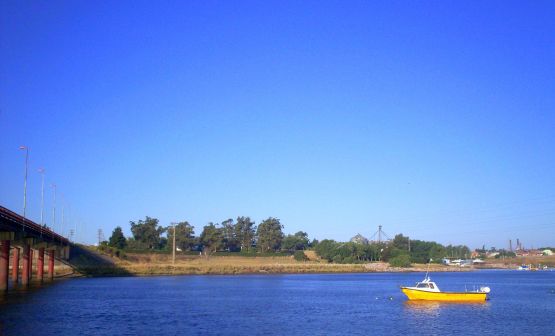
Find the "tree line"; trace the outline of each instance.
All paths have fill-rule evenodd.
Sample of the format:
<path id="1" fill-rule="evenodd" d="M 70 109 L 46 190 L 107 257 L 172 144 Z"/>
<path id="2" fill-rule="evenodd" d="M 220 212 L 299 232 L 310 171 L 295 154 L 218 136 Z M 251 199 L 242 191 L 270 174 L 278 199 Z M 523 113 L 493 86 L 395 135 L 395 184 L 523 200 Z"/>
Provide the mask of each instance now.
<path id="1" fill-rule="evenodd" d="M 342 263 L 350 263 L 376 261 L 393 261 L 402 265 L 406 265 L 412 262 L 417 263 L 425 263 L 431 259 L 439 263 L 444 257 L 465 258 L 470 257 L 470 249 L 466 246 L 459 245 L 455 246 L 450 245 L 444 246 L 435 242 L 416 240 L 409 240 L 408 237 L 399 234 L 390 242 L 375 242 L 366 244 L 362 243 L 349 242 L 343 243 L 327 239 L 320 242 L 313 248 L 320 257 L 331 262 Z"/>
<path id="2" fill-rule="evenodd" d="M 438 263 L 444 257 L 463 258 L 469 258 L 470 250 L 467 246 L 459 245 L 449 245 L 445 246 L 436 242 L 410 239 L 402 234 L 397 234 L 391 242 L 342 242 L 326 239 L 319 242 L 315 239 L 310 241 L 306 232 L 300 231 L 294 234 L 285 235 L 282 231 L 284 227 L 278 218 L 269 217 L 257 225 L 250 217 L 240 216 L 234 220 L 230 218 L 219 223 L 211 222 L 204 226 L 200 234 L 195 236 L 195 227 L 185 220 L 170 226 L 161 226 L 158 219 L 146 216 L 145 220 L 129 221 L 132 237 L 125 237 L 122 228 L 118 226 L 114 230 L 109 240 L 105 244 L 118 249 L 127 250 L 167 250 L 171 249 L 175 229 L 176 247 L 182 251 L 200 251 L 209 254 L 219 251 L 238 252 L 260 252 L 265 253 L 280 252 L 292 252 L 313 249 L 319 257 L 330 262 L 341 263 L 354 263 L 376 261 L 389 261 L 392 265 L 401 266 L 407 266 L 411 263 L 426 263 L 431 259 Z M 299 259 L 304 259 L 304 255 L 299 255 Z"/>
<path id="3" fill-rule="evenodd" d="M 279 219 L 271 217 L 264 220 L 258 225 L 248 217 L 240 216 L 235 220 L 230 218 L 219 223 L 211 222 L 204 226 L 200 234 L 195 237 L 195 227 L 186 221 L 181 222 L 168 226 L 161 226 L 158 219 L 146 216 L 145 220 L 130 221 L 131 237 L 126 238 L 120 225 L 115 228 L 109 240 L 104 244 L 118 249 L 129 250 L 164 250 L 171 249 L 175 232 L 176 247 L 183 251 L 202 251 L 208 254 L 218 251 L 241 252 L 268 252 L 304 250 L 312 246 L 307 233 L 300 231 L 294 234 L 284 235 L 283 227 Z"/>

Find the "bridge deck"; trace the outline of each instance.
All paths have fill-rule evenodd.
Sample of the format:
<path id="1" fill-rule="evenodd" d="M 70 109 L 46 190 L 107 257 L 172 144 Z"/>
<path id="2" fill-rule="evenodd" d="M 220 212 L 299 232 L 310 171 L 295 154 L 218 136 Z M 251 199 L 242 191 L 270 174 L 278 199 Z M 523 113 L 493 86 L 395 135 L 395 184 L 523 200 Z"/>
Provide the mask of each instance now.
<path id="1" fill-rule="evenodd" d="M 36 238 L 43 241 L 65 245 L 69 244 L 69 240 L 46 227 L 40 225 L 12 211 L 0 206 L 0 231 L 7 232 L 14 232 L 18 236 L 25 238 Z"/>

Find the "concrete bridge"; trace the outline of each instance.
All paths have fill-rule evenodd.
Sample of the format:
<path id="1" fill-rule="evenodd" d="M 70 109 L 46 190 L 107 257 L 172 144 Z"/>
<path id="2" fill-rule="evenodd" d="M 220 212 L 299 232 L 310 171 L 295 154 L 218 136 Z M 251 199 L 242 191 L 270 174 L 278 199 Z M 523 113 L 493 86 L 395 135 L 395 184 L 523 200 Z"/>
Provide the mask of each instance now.
<path id="1" fill-rule="evenodd" d="M 19 283 L 24 286 L 29 285 L 32 275 L 33 254 L 37 252 L 37 271 L 36 273 L 37 281 L 44 282 L 45 254 L 48 258 L 48 271 L 47 275 L 49 280 L 53 280 L 54 274 L 54 263 L 55 259 L 63 261 L 69 259 L 70 243 L 68 239 L 58 234 L 53 231 L 15 213 L 1 206 L 0 207 L 0 241 L 1 245 L 0 256 L 0 292 L 8 290 L 9 277 L 10 271 L 10 258 L 11 260 L 11 271 L 12 281 L 14 285 Z M 20 266 L 20 259 L 23 260 Z"/>

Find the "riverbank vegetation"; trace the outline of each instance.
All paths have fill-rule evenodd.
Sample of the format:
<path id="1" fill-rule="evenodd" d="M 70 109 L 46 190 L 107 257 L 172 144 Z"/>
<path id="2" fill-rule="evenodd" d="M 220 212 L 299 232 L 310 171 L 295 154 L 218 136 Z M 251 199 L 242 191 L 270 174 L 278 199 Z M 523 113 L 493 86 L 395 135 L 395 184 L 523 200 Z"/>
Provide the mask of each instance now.
<path id="1" fill-rule="evenodd" d="M 185 220 L 165 227 L 160 225 L 158 219 L 146 216 L 144 220 L 130 221 L 131 237 L 126 238 L 121 227 L 115 227 L 108 241 L 100 243 L 99 250 L 114 257 L 124 258 L 133 253 L 163 254 L 170 253 L 175 233 L 175 243 L 178 256 L 201 256 L 272 257 L 289 256 L 297 262 L 305 262 L 309 260 L 305 251 L 315 251 L 312 261 L 316 260 L 320 263 L 347 264 L 363 264 L 371 262 L 390 262 L 392 267 L 409 267 L 414 263 L 427 263 L 430 259 L 439 263 L 443 257 L 468 258 L 471 252 L 467 246 L 444 246 L 438 243 L 411 239 L 401 234 L 396 235 L 392 241 L 369 241 L 365 239 L 354 239 L 349 242 L 339 242 L 329 239 L 311 241 L 306 232 L 300 231 L 293 234 L 283 234 L 284 227 L 279 219 L 270 217 L 257 224 L 247 216 L 239 216 L 235 220 L 230 218 L 218 223 L 211 222 L 204 226 L 198 235 L 195 235 L 195 227 Z"/>
<path id="2" fill-rule="evenodd" d="M 263 254 L 263 256 L 252 256 L 222 255 L 214 254 L 209 256 L 186 254 L 180 254 L 176 256 L 175 265 L 171 254 L 165 253 L 127 253 L 125 258 L 113 258 L 115 264 L 111 266 L 102 265 L 98 267 L 89 267 L 84 274 L 91 276 L 111 276 L 128 275 L 139 276 L 160 275 L 215 274 L 267 274 L 290 273 L 356 273 L 379 272 L 421 272 L 426 270 L 427 264 L 414 264 L 409 268 L 392 266 L 385 262 L 362 263 L 348 264 L 332 263 L 319 259 L 313 251 L 298 251 L 295 255 L 279 256 L 273 256 L 269 254 Z M 468 271 L 468 269 L 452 268 L 442 265 L 433 264 L 430 268 L 435 271 Z"/>
<path id="3" fill-rule="evenodd" d="M 130 222 L 131 236 L 126 238 L 121 227 L 116 227 L 107 241 L 102 243 L 95 249 L 113 260 L 113 265 L 92 265 L 82 269 L 84 274 L 92 276 L 146 275 L 211 274 L 305 273 L 384 272 L 405 272 L 426 271 L 428 260 L 432 260 L 431 271 L 466 271 L 470 269 L 441 265 L 441 260 L 445 257 L 467 259 L 471 254 L 469 248 L 461 245 L 443 245 L 436 242 L 411 239 L 401 233 L 387 241 L 370 241 L 359 235 L 348 242 L 340 242 L 329 239 L 318 241 L 314 239 L 310 240 L 307 232 L 299 231 L 293 234 L 285 234 L 283 225 L 279 219 L 270 217 L 257 224 L 249 217 L 241 216 L 234 219 L 228 219 L 218 223 L 210 222 L 199 231 L 187 221 L 178 222 L 169 226 L 161 226 L 156 218 L 148 217 L 144 219 Z M 511 268 L 508 258 L 504 264 L 489 264 L 489 267 Z M 176 258 L 175 263 L 171 252 L 175 233 Z"/>
<path id="4" fill-rule="evenodd" d="M 442 258 L 448 257 L 461 258 L 467 258 L 470 254 L 469 248 L 465 246 L 444 246 L 438 243 L 418 240 L 409 240 L 408 237 L 398 234 L 391 242 L 376 242 L 360 243 L 350 242 L 344 243 L 331 240 L 323 240 L 314 246 L 316 253 L 323 258 L 330 262 L 341 263 L 354 263 L 378 261 L 388 261 L 395 259 L 396 264 L 408 259 L 409 263 L 403 262 L 407 266 L 411 263 L 425 263 L 431 260 L 437 263 L 441 262 Z"/>

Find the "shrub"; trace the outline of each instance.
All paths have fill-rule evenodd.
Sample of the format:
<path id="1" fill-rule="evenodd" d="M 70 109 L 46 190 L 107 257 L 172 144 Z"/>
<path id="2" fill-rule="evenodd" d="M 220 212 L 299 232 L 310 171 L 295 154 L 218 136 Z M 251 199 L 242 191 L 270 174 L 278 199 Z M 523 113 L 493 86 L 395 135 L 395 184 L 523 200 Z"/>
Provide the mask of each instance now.
<path id="1" fill-rule="evenodd" d="M 344 258 L 343 257 L 342 263 L 346 264 L 350 264 L 355 263 L 355 259 L 353 257 L 349 256 Z"/>
<path id="2" fill-rule="evenodd" d="M 343 261 L 343 259 L 341 255 L 337 255 L 333 257 L 332 261 L 335 263 L 342 263 Z"/>
<path id="3" fill-rule="evenodd" d="M 411 266 L 410 257 L 407 255 L 400 255 L 390 259 L 389 262 L 390 266 L 395 267 L 409 267 Z"/>
<path id="4" fill-rule="evenodd" d="M 308 258 L 302 250 L 296 250 L 294 254 L 294 259 L 298 261 L 304 261 L 308 260 Z"/>
<path id="5" fill-rule="evenodd" d="M 125 258 L 127 257 L 125 253 L 121 250 L 118 249 L 114 247 L 109 246 L 103 242 L 98 247 L 98 249 L 99 251 L 104 253 L 110 255 L 110 257 Z"/>

